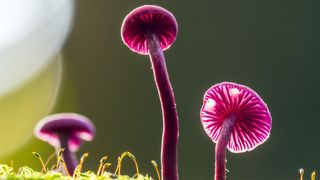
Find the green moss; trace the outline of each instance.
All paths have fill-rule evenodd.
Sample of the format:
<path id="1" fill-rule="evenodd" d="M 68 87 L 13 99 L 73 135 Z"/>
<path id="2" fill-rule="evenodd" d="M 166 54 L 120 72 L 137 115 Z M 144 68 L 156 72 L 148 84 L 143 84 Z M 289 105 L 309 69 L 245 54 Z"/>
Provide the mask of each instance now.
<path id="1" fill-rule="evenodd" d="M 77 177 L 64 176 L 64 175 L 59 172 L 53 171 L 49 171 L 46 173 L 42 173 L 34 170 L 27 166 L 19 168 L 18 171 L 14 171 L 14 169 L 8 165 L 0 164 L 0 179 L 17 180 L 71 180 L 75 179 L 80 180 L 132 180 L 153 180 L 153 178 L 147 175 L 146 176 L 140 175 L 136 177 L 130 177 L 125 175 L 121 175 L 116 177 L 113 176 L 113 173 L 108 172 L 104 172 L 102 175 L 98 176 L 94 173 L 91 171 L 86 172 L 82 173 L 79 173 Z"/>

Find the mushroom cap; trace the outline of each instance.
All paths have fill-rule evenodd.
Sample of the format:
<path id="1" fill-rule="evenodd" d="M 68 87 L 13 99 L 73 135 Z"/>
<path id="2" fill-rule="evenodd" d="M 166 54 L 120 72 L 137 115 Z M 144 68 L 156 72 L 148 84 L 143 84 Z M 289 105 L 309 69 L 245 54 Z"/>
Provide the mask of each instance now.
<path id="1" fill-rule="evenodd" d="M 238 153 L 252 150 L 268 139 L 271 130 L 272 118 L 267 106 L 257 93 L 256 93 L 248 87 L 239 84 L 228 82 L 225 82 L 214 85 L 207 91 L 204 96 L 203 103 L 200 113 L 201 122 L 207 134 L 215 143 L 219 140 L 220 130 L 224 120 L 232 115 L 236 117 L 234 128 L 232 131 L 230 139 L 227 147 L 231 152 Z"/>
<path id="2" fill-rule="evenodd" d="M 160 41 L 160 45 L 164 51 L 165 50 L 168 49 L 175 40 L 177 35 L 178 30 L 178 26 L 175 18 L 172 13 L 165 9 L 161 7 L 153 5 L 145 5 L 137 8 L 130 12 L 125 18 L 122 25 L 121 30 L 121 36 L 124 43 L 133 51 L 140 54 L 144 55 L 148 55 L 148 50 L 147 37 L 151 35 L 156 35 Z"/>
<path id="3" fill-rule="evenodd" d="M 81 144 L 81 140 L 90 141 L 94 138 L 95 132 L 95 128 L 92 122 L 86 117 L 82 115 L 74 113 L 60 113 L 47 116 L 38 122 L 34 130 L 35 136 L 40 139 L 47 142 L 53 146 L 56 147 L 60 146 L 59 135 L 63 134 L 68 136 L 68 144 L 71 151 L 77 151 Z"/>

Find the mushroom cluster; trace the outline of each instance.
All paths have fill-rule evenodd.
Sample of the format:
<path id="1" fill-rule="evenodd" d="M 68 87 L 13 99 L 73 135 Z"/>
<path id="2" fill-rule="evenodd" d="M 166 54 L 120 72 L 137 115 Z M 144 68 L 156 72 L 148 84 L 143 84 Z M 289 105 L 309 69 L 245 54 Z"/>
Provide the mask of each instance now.
<path id="1" fill-rule="evenodd" d="M 204 129 L 207 134 L 216 145 L 215 180 L 226 180 L 226 150 L 236 153 L 251 151 L 267 140 L 270 134 L 272 121 L 271 115 L 266 104 L 258 94 L 246 86 L 230 82 L 224 82 L 211 86 L 205 94 L 203 100 L 203 104 L 200 111 L 200 118 Z M 121 31 L 121 36 L 125 45 L 134 52 L 144 55 L 149 55 L 162 109 L 163 123 L 163 128 L 161 154 L 161 175 L 163 180 L 178 180 L 178 144 L 179 128 L 178 117 L 174 95 L 167 68 L 163 51 L 169 48 L 176 39 L 178 31 L 178 26 L 175 18 L 172 13 L 161 7 L 153 5 L 145 5 L 135 9 L 126 16 L 122 24 Z M 67 168 L 68 174 L 73 174 L 78 163 L 75 152 L 80 148 L 81 141 L 91 141 L 95 133 L 95 128 L 91 121 L 86 117 L 75 113 L 61 113 L 48 116 L 39 121 L 34 131 L 36 137 L 47 142 L 59 150 L 64 147 L 63 158 Z M 121 173 L 121 157 L 119 160 L 120 164 L 115 172 Z M 137 166 L 137 174 L 140 174 Z"/>

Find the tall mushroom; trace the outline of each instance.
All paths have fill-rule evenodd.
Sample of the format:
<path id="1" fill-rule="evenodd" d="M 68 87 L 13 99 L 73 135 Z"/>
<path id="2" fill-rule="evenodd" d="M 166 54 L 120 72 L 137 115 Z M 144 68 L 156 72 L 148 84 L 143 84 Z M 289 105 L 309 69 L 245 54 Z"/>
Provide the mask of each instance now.
<path id="1" fill-rule="evenodd" d="M 177 35 L 178 27 L 174 16 L 168 11 L 161 7 L 152 5 L 145 5 L 135 9 L 126 16 L 121 27 L 121 34 L 123 42 L 133 51 L 139 54 L 150 56 L 154 77 L 158 91 L 162 108 L 163 122 L 162 147 L 161 153 L 162 173 L 162 178 L 165 180 L 177 180 L 178 178 L 177 150 L 178 140 L 178 118 L 174 96 L 167 69 L 163 50 L 167 50 L 175 40 Z"/>
<path id="2" fill-rule="evenodd" d="M 215 180 L 226 180 L 226 147 L 232 152 L 237 153 L 248 151 L 251 151 L 268 139 L 271 129 L 271 125 L 272 121 L 270 113 L 267 106 L 261 98 L 254 91 L 247 87 L 239 84 L 228 82 L 223 82 L 213 86 L 204 94 L 203 105 L 200 112 L 201 122 L 206 133 L 216 144 L 216 151 L 215 176 Z"/>
<path id="3" fill-rule="evenodd" d="M 95 128 L 92 122 L 86 117 L 82 115 L 74 113 L 58 113 L 60 114 L 55 114 L 47 116 L 38 122 L 34 130 L 35 136 L 40 139 L 47 142 L 55 148 L 57 152 L 62 148 L 64 148 L 64 151 L 62 155 L 69 174 L 73 175 L 75 169 L 78 164 L 78 160 L 75 153 L 80 147 L 82 140 L 87 141 L 91 141 L 94 137 L 95 132 Z"/>

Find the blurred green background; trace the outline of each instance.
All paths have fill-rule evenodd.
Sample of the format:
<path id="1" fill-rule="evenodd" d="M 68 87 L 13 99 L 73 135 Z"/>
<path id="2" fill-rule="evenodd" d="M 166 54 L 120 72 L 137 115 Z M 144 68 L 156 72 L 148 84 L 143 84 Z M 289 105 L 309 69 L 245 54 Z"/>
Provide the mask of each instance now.
<path id="1" fill-rule="evenodd" d="M 319 118 L 320 84 L 319 72 L 320 61 L 320 22 L 319 0 L 298 1 L 283 0 L 259 1 L 248 0 L 238 1 L 184 1 L 180 0 L 164 2 L 154 1 L 134 1 L 98 0 L 94 1 L 78 0 L 76 4 L 76 11 L 73 30 L 63 50 L 64 64 L 63 79 L 59 97 L 53 112 L 74 111 L 85 115 L 92 119 L 98 129 L 94 142 L 84 144 L 79 154 L 89 151 L 90 157 L 85 163 L 85 169 L 97 169 L 99 159 L 107 154 L 114 165 L 109 170 L 115 170 L 117 157 L 124 151 L 130 151 L 137 157 L 142 173 L 147 173 L 155 177 L 155 172 L 149 160 L 155 159 L 160 164 L 160 151 L 162 127 L 160 106 L 148 57 L 132 53 L 122 42 L 120 36 L 120 28 L 123 18 L 133 9 L 144 4 L 154 4 L 162 6 L 174 14 L 179 24 L 178 38 L 171 48 L 165 52 L 167 64 L 175 94 L 180 121 L 179 165 L 181 180 L 207 180 L 213 178 L 214 158 L 214 145 L 204 132 L 199 120 L 199 110 L 201 106 L 203 93 L 213 84 L 224 81 L 232 81 L 246 85 L 257 91 L 268 105 L 273 117 L 272 133 L 268 141 L 251 152 L 239 154 L 228 153 L 228 180 L 283 180 L 298 179 L 298 170 L 303 167 L 308 177 L 313 169 L 320 172 Z M 9 163 L 12 159 L 16 166 L 28 165 L 40 169 L 39 162 L 30 153 L 35 150 L 47 158 L 54 150 L 46 144 L 34 138 L 7 158 L 0 159 L 2 163 Z M 125 159 L 123 171 L 129 174 L 134 174 L 133 163 Z"/>

